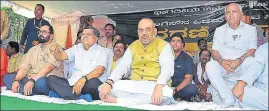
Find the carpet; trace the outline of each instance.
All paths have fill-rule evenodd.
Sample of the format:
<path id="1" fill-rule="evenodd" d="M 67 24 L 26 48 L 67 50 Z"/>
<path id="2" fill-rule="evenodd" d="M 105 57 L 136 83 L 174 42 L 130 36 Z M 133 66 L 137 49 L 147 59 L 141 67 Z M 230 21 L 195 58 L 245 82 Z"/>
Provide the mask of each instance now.
<path id="1" fill-rule="evenodd" d="M 83 105 L 72 103 L 65 104 L 61 104 L 47 103 L 34 101 L 28 100 L 12 97 L 5 96 L 1 96 L 1 110 L 136 110 L 131 108 L 126 108 L 118 106 L 113 106 L 95 105 Z"/>
<path id="2" fill-rule="evenodd" d="M 16 93 L 12 93 L 10 90 L 6 90 L 6 87 L 1 87 L 1 110 L 53 110 L 106 110 L 136 110 L 134 109 L 141 110 L 251 110 L 247 108 L 243 108 L 245 109 L 234 107 L 224 108 L 212 102 L 191 102 L 181 101 L 176 104 L 172 105 L 165 105 L 159 106 L 151 104 L 133 105 L 126 104 L 106 103 L 100 100 L 95 100 L 91 102 L 87 102 L 84 100 L 64 100 L 60 98 L 51 98 L 47 96 L 41 95 L 29 96 L 25 96 L 21 94 Z"/>

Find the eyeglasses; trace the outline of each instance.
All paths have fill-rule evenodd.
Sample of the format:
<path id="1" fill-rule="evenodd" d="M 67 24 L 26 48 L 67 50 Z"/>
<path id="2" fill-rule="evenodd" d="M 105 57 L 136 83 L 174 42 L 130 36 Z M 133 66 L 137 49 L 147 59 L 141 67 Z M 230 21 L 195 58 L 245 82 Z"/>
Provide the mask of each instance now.
<path id="1" fill-rule="evenodd" d="M 41 31 L 41 30 L 37 32 L 39 36 L 41 34 L 47 34 L 51 32 L 44 30 Z"/>
<path id="2" fill-rule="evenodd" d="M 81 33 L 81 36 L 79 37 L 86 37 L 84 36 L 88 37 L 94 35 L 91 33 Z"/>
<path id="3" fill-rule="evenodd" d="M 149 28 L 143 29 L 139 28 L 138 31 L 140 33 L 144 32 L 144 31 L 148 32 L 152 31 L 153 28 Z"/>

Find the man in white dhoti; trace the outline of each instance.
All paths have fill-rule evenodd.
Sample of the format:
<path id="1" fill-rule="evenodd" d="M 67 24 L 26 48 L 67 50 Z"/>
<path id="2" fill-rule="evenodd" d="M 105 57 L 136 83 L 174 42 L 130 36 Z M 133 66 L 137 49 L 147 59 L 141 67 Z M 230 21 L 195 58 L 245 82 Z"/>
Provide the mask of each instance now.
<path id="1" fill-rule="evenodd" d="M 209 61 L 211 57 L 211 53 L 208 49 L 204 49 L 200 51 L 199 55 L 199 59 L 200 61 L 195 68 L 196 75 L 194 77 L 194 81 L 195 83 L 198 87 L 198 94 L 195 98 L 195 101 L 199 102 L 203 100 L 207 102 L 212 101 L 212 85 L 211 87 L 210 82 L 208 78 L 206 69 L 205 66 L 206 68 L 206 63 L 209 62 Z"/>
<path id="2" fill-rule="evenodd" d="M 255 51 L 257 47 L 257 34 L 256 28 L 250 25 L 246 24 L 241 21 L 242 13 L 241 6 L 235 3 L 231 3 L 226 7 L 225 11 L 225 15 L 227 23 L 217 28 L 214 34 L 212 50 L 212 57 L 211 61 L 207 63 L 206 68 L 209 79 L 213 88 L 213 102 L 222 104 L 225 107 L 233 106 L 242 107 L 252 107 L 256 109 L 268 109 L 268 99 L 264 98 L 267 94 L 260 90 L 252 86 L 253 82 L 249 79 L 250 75 L 246 72 L 252 62 L 255 62 L 254 55 Z"/>
<path id="3" fill-rule="evenodd" d="M 122 59 L 116 67 L 112 72 L 107 82 L 100 86 L 99 93 L 101 100 L 108 102 L 122 104 L 148 104 L 152 103 L 156 105 L 167 104 L 174 101 L 172 96 L 173 90 L 167 84 L 168 80 L 173 76 L 174 70 L 174 56 L 173 51 L 169 43 L 160 38 L 156 38 L 157 32 L 154 23 L 151 19 L 145 18 L 139 22 L 138 27 L 138 32 L 139 40 L 134 41 L 127 49 Z M 120 79 L 131 67 L 131 71 L 130 80 L 120 80 Z"/>

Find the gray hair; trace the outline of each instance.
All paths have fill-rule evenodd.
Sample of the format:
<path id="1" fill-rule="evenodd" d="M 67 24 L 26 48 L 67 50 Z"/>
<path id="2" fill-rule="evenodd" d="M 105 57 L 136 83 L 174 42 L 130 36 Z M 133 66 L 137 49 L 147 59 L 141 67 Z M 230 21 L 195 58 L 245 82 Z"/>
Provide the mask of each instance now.
<path id="1" fill-rule="evenodd" d="M 98 30 L 95 28 L 91 26 L 87 26 L 83 28 L 83 30 L 86 29 L 93 29 L 93 33 L 95 37 L 99 38 L 100 34 L 99 30 Z"/>
<path id="2" fill-rule="evenodd" d="M 237 5 L 241 13 L 242 11 L 242 6 L 236 3 L 231 3 L 225 7 L 225 13 L 226 15 L 226 11 L 228 7 L 230 4 L 234 4 Z"/>

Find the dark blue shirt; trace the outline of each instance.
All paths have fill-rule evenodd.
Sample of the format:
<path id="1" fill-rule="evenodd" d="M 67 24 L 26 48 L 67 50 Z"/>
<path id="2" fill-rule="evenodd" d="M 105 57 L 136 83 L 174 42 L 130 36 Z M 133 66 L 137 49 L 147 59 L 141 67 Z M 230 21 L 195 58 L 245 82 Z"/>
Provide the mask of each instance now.
<path id="1" fill-rule="evenodd" d="M 37 32 L 40 30 L 35 27 L 39 27 L 39 28 L 44 25 L 49 25 L 50 27 L 50 23 L 46 20 L 44 19 L 36 20 L 35 18 L 30 18 L 32 19 L 28 19 L 27 23 L 26 23 L 24 28 L 23 31 L 21 38 L 20 44 L 23 45 L 25 44 L 25 40 L 26 41 L 26 45 L 24 51 L 24 53 L 27 53 L 29 49 L 33 46 L 32 43 L 32 42 L 37 40 L 37 35 L 38 37 Z M 41 25 L 40 22 L 41 20 L 42 20 Z M 34 19 L 35 21 L 35 26 L 34 23 Z"/>
<path id="2" fill-rule="evenodd" d="M 174 75 L 172 77 L 172 87 L 176 87 L 177 86 L 183 81 L 186 74 L 189 74 L 193 75 L 193 62 L 192 57 L 188 55 L 188 54 L 183 51 L 175 58 L 174 63 Z"/>

